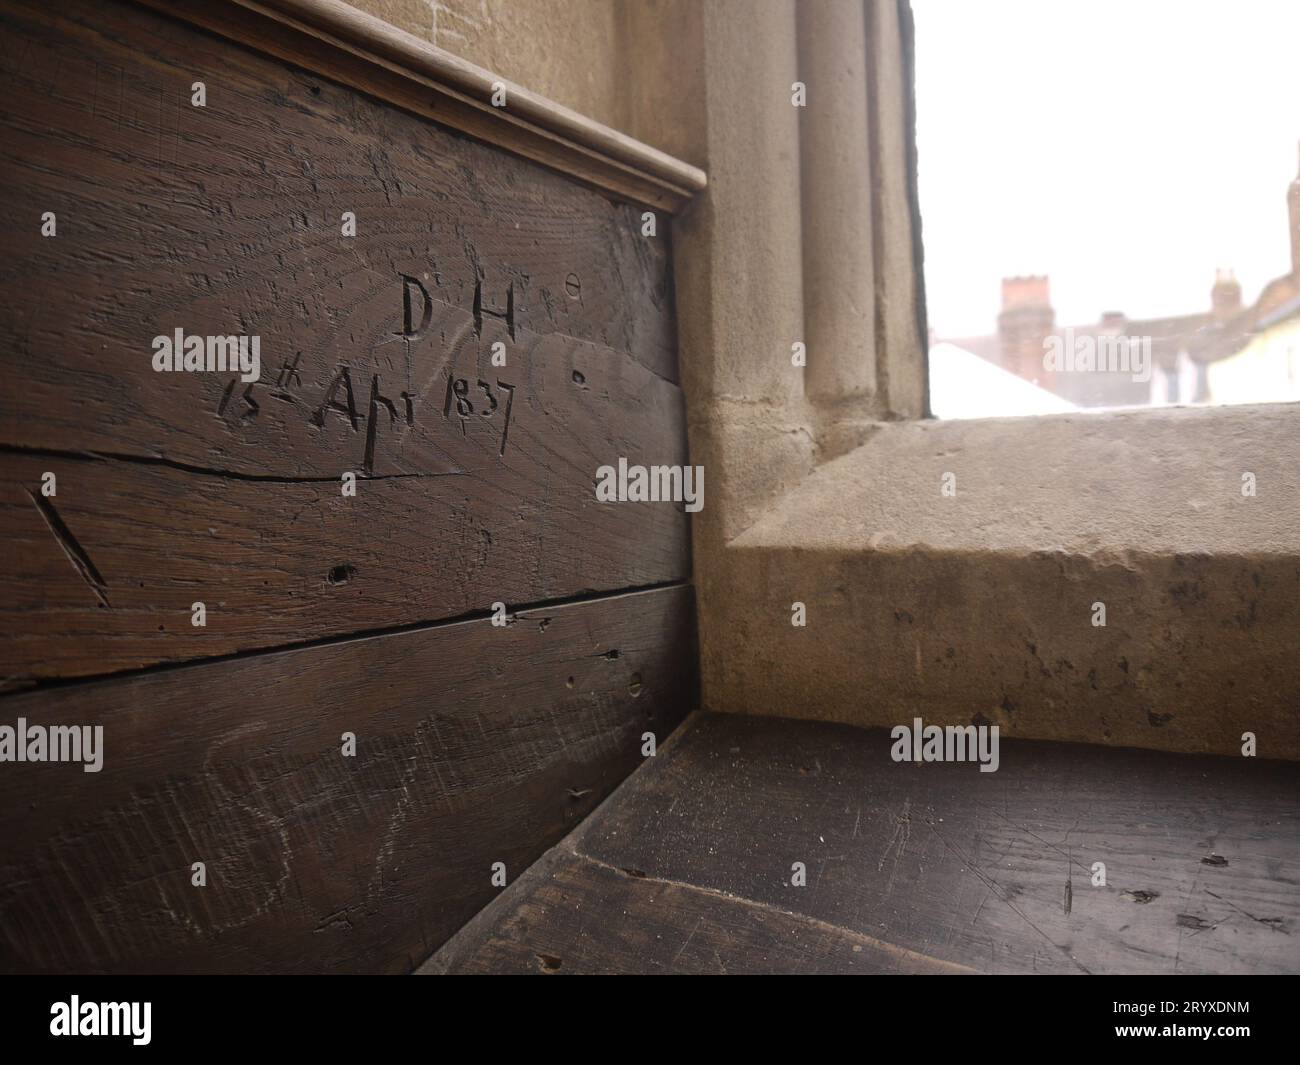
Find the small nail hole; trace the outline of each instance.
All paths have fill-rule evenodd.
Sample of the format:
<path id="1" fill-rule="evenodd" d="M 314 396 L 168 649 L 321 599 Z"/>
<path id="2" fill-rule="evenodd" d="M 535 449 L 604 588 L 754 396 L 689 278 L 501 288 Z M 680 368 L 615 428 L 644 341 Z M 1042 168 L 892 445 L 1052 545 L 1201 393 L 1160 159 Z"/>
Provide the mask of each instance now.
<path id="1" fill-rule="evenodd" d="M 349 564 L 340 564 L 333 567 L 327 574 L 327 580 L 329 584 L 334 585 L 346 584 L 357 573 L 356 568 Z"/>

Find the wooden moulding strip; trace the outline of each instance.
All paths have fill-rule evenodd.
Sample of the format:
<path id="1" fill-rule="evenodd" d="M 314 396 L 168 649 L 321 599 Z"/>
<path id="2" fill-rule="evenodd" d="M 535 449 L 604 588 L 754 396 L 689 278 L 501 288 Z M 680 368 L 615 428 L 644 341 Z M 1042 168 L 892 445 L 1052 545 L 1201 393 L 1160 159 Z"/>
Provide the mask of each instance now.
<path id="1" fill-rule="evenodd" d="M 675 213 L 707 185 L 704 171 L 523 88 L 339 0 L 135 0 L 144 5 L 375 96 L 471 136 L 550 167 L 621 198 Z M 493 85 L 505 85 L 507 106 L 492 107 Z"/>

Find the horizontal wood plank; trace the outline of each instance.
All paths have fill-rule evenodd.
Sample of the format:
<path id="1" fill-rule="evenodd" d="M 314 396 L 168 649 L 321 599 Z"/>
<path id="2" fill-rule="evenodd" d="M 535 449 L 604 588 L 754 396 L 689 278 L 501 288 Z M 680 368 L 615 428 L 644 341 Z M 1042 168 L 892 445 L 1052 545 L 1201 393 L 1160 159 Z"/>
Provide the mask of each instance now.
<path id="1" fill-rule="evenodd" d="M 542 163 L 620 197 L 672 211 L 682 209 L 707 183 L 705 172 L 515 84 L 339 0 L 141 0 L 152 7 L 361 90 L 481 140 Z M 492 106 L 499 86 L 506 90 L 508 106 Z"/>
<path id="2" fill-rule="evenodd" d="M 252 475 L 101 456 L 11 452 L 0 472 L 0 526 L 10 550 L 1 553 L 0 688 L 53 678 L 92 675 L 487 611 L 497 601 L 513 606 L 682 580 L 690 573 L 687 517 L 679 503 L 599 503 L 593 491 L 597 468 L 625 456 L 632 462 L 682 464 L 687 456 L 680 394 L 673 387 L 626 360 L 618 363 L 632 381 L 583 362 L 583 346 L 552 338 L 538 347 L 573 358 L 540 358 L 512 400 L 503 392 L 492 418 L 450 416 L 443 468 L 415 475 L 357 472 L 356 495 L 345 495 L 338 472 L 313 477 Z M 333 440 L 359 449 L 364 442 L 345 423 L 328 429 Z M 264 469 L 282 457 L 311 453 L 307 444 L 297 449 L 268 444 Z M 207 610 L 203 627 L 192 624 L 196 601 Z M 55 495 L 44 495 L 47 474 L 54 476 Z"/>
<path id="3" fill-rule="evenodd" d="M 430 971 L 638 970 L 707 971 L 841 971 L 858 964 L 854 944 L 882 955 L 995 973 L 1285 973 L 1300 969 L 1300 768 L 1292 764 L 1025 741 L 1003 742 L 999 770 L 984 775 L 974 764 L 893 762 L 888 732 L 744 715 L 701 714 L 560 846 L 562 871 L 519 883 L 429 964 Z M 806 886 L 792 884 L 796 861 L 806 868 Z M 1102 862 L 1106 883 L 1092 883 Z"/>
<path id="4" fill-rule="evenodd" d="M 962 974 L 974 971 L 921 955 L 796 914 L 683 884 L 644 879 L 570 852 L 561 845 L 550 852 L 417 972 L 422 975 L 463 974 L 654 974 L 691 973 L 767 975 L 793 972 L 823 974 Z"/>
<path id="5" fill-rule="evenodd" d="M 671 504 L 603 506 L 593 496 L 598 467 L 608 464 L 681 465 L 686 461 L 685 413 L 675 363 L 666 235 L 641 237 L 639 214 L 544 169 L 130 3 L 44 5 L 9 1 L 1 5 L 0 228 L 10 254 L 0 271 L 0 368 L 12 386 L 0 389 L 0 530 L 9 549 L 0 562 L 0 689 L 408 625 L 486 610 L 679 581 L 688 574 L 687 516 Z M 246 384 L 236 372 L 155 372 L 152 339 L 179 330 L 188 336 L 259 336 L 261 379 Z M 193 82 L 205 82 L 207 106 L 190 105 Z M 357 236 L 341 235 L 343 211 L 356 214 Z M 56 215 L 56 235 L 41 236 L 41 213 Z M 205 627 L 190 624 L 194 602 L 208 610 Z M 342 494 L 345 474 L 359 479 L 355 498 Z"/>
<path id="6" fill-rule="evenodd" d="M 692 609 L 690 588 L 677 587 L 522 614 L 506 627 L 467 622 L 12 696 L 0 702 L 2 725 L 102 725 L 104 758 L 98 774 L 72 764 L 6 763 L 0 772 L 0 971 L 79 971 L 409 971 L 494 896 L 491 863 L 502 862 L 513 879 L 600 801 L 641 759 L 642 733 L 669 734 L 694 699 Z M 192 886 L 191 864 L 206 862 L 207 887 Z M 356 757 L 341 755 L 342 733 L 356 733 Z"/>
<path id="7" fill-rule="evenodd" d="M 7 260 L 0 276 L 5 367 L 16 386 L 5 389 L 0 424 L 6 443 L 163 455 L 197 464 L 254 471 L 256 450 L 285 444 L 270 427 L 249 439 L 213 413 L 230 376 L 201 374 L 202 386 L 151 370 L 151 339 L 179 327 L 195 335 L 259 335 L 266 374 L 254 400 L 279 385 L 313 411 L 342 366 L 351 368 L 364 418 L 371 380 L 400 411 L 405 392 L 425 414 L 425 391 L 448 358 L 486 363 L 491 343 L 502 342 L 510 359 L 533 344 L 520 336 L 559 333 L 629 355 L 661 378 L 676 379 L 676 363 L 666 226 L 654 238 L 642 237 L 640 214 L 545 169 L 132 4 L 72 2 L 56 7 L 5 0 L 0 31 L 5 91 L 0 97 L 0 199 Z M 57 236 L 41 235 L 41 214 L 56 214 Z M 206 106 L 191 106 L 191 85 L 205 83 Z M 344 211 L 356 215 L 356 237 L 343 236 Z M 442 410 L 443 393 L 435 387 L 427 411 Z M 311 457 L 278 457 L 310 471 Z"/>

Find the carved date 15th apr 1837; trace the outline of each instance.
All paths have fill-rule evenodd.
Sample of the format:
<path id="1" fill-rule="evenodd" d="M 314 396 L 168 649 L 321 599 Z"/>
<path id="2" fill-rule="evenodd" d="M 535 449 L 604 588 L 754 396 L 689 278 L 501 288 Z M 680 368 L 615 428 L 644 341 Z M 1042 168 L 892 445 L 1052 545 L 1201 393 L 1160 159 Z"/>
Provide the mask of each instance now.
<path id="1" fill-rule="evenodd" d="M 314 405 L 303 399 L 302 352 L 298 351 L 275 370 L 273 384 L 263 387 L 269 398 L 303 407 L 308 422 L 324 429 L 331 414 L 343 419 L 355 433 L 365 427 L 364 473 L 373 475 L 377 440 L 386 413 L 388 427 L 416 427 L 418 395 L 411 391 L 386 392 L 380 373 L 372 372 L 357 381 L 352 366 L 338 362 Z M 441 369 L 446 381 L 441 413 L 444 422 L 457 423 L 462 437 L 468 437 L 472 423 L 489 423 L 499 426 L 498 454 L 504 456 L 508 442 L 516 385 L 495 376 L 458 376 L 449 364 Z M 435 303 L 420 279 L 404 274 L 400 276 L 402 287 L 402 326 L 395 334 L 409 344 L 425 339 Z M 262 406 L 256 392 L 259 381 L 245 383 L 236 375 L 223 389 L 217 410 L 218 415 L 242 421 L 258 417 Z M 482 337 L 484 317 L 500 318 L 512 340 L 517 339 L 514 284 L 508 285 L 504 309 L 484 301 L 481 280 L 476 285 L 473 308 L 475 337 Z M 504 344 L 494 344 L 493 365 L 504 365 Z M 364 416 L 357 395 L 367 395 Z"/>

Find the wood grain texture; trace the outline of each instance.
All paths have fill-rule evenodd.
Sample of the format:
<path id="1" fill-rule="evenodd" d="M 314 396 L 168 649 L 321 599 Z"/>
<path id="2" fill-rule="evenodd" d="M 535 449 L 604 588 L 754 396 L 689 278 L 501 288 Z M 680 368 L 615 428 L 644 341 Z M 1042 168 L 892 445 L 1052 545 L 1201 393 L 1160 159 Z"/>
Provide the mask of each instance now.
<path id="1" fill-rule="evenodd" d="M 204 0 L 142 0 L 150 6 L 373 95 L 492 144 L 553 167 L 567 175 L 623 197 L 671 211 L 682 209 L 708 183 L 703 171 L 527 90 L 339 0 L 278 0 L 263 2 Z M 499 84 L 507 90 L 508 107 L 495 107 L 490 103 Z"/>
<path id="2" fill-rule="evenodd" d="M 863 962 L 847 957 L 860 936 L 902 955 L 994 973 L 1293 973 L 1300 970 L 1300 770 L 1291 764 L 1020 741 L 1001 744 L 1001 769 L 982 775 L 973 764 L 897 764 L 889 758 L 889 734 L 821 723 L 703 713 L 563 844 L 558 873 L 521 881 L 432 961 L 429 969 L 512 971 L 629 969 L 662 967 L 674 971 L 838 971 Z M 792 862 L 806 864 L 807 886 L 791 886 Z M 1093 862 L 1105 862 L 1107 885 L 1093 887 Z M 808 920 L 836 934 L 801 932 Z M 538 954 L 560 961 L 542 966 Z"/>
<path id="3" fill-rule="evenodd" d="M 311 478 L 255 476 L 92 455 L 10 453 L 0 474 L 0 527 L 11 550 L 1 553 L 0 686 L 122 670 L 486 611 L 495 602 L 517 605 L 682 580 L 690 571 L 687 517 L 678 503 L 601 504 L 592 490 L 598 465 L 619 461 L 684 464 L 686 447 L 677 390 L 635 368 L 648 386 L 640 397 L 593 371 L 590 384 L 575 385 L 567 366 L 552 366 L 537 377 L 565 378 L 551 410 L 545 385 L 531 403 L 516 401 L 504 457 L 501 453 L 503 411 L 492 421 L 473 415 L 448 431 L 453 468 L 422 475 L 359 475 L 355 496 L 344 496 L 338 473 Z M 206 606 L 206 626 L 191 625 L 192 603 Z M 56 495 L 46 498 L 40 490 L 46 473 L 56 476 Z M 333 429 L 335 440 L 352 436 L 346 425 Z M 74 558 L 79 554 L 95 568 L 94 578 Z M 277 447 L 268 458 L 304 453 Z"/>
<path id="4" fill-rule="evenodd" d="M 7 763 L 0 774 L 0 971 L 407 972 L 494 896 L 490 864 L 501 860 L 513 879 L 598 803 L 640 761 L 643 732 L 667 736 L 694 699 L 691 593 L 680 586 L 523 614 L 507 627 L 467 622 L 19 695 L 3 700 L 3 723 L 103 725 L 104 767 L 97 775 L 68 764 Z M 191 862 L 207 862 L 208 887 L 191 887 Z M 356 733 L 357 755 L 341 756 L 341 735 Z"/>
<path id="5" fill-rule="evenodd" d="M 98 381 L 108 375 L 146 376 L 150 338 L 176 324 L 198 334 L 259 333 L 271 360 L 291 360 L 300 350 L 309 368 L 362 357 L 379 341 L 391 341 L 400 306 L 400 275 L 424 277 L 434 299 L 469 311 L 481 282 L 486 306 L 502 307 L 513 283 L 516 326 L 540 334 L 558 332 L 627 353 L 664 378 L 677 378 L 667 226 L 654 238 L 642 237 L 640 212 L 503 151 L 446 132 L 429 122 L 132 4 L 75 0 L 57 6 L 8 0 L 3 4 L 0 187 L 4 191 L 6 260 L 0 293 L 29 313 L 30 354 L 75 358 Z M 59 237 L 42 238 L 38 219 L 45 209 L 59 214 Z M 341 236 L 343 211 L 356 213 L 357 237 Z M 191 106 L 191 85 L 206 84 L 206 107 Z"/>
<path id="6" fill-rule="evenodd" d="M 0 450 L 7 452 L 0 493 L 3 537 L 0 686 L 104 673 L 458 616 L 502 603 L 532 603 L 682 580 L 688 573 L 687 516 L 674 505 L 600 506 L 592 493 L 597 467 L 618 462 L 676 465 L 686 462 L 684 407 L 677 385 L 666 240 L 642 238 L 638 214 L 538 167 L 130 4 L 0 4 L 4 91 L 0 100 L 0 228 L 10 253 L 0 272 Z M 155 373 L 151 340 L 179 328 L 191 336 L 259 335 L 263 376 L 248 386 L 231 373 Z M 41 211 L 56 212 L 57 237 L 40 236 Z M 188 624 L 192 602 L 208 606 L 207 627 Z M 356 212 L 358 236 L 341 236 L 341 212 Z M 343 472 L 361 478 L 355 499 L 340 493 Z M 206 83 L 207 107 L 190 106 L 190 85 Z M 44 473 L 57 475 L 57 496 L 39 496 Z M 495 343 L 504 345 L 506 365 L 492 362 Z"/>
<path id="7" fill-rule="evenodd" d="M 943 962 L 797 914 L 684 884 L 643 878 L 575 854 L 562 845 L 555 848 L 417 971 L 422 975 L 516 973 L 563 974 L 655 974 L 690 973 L 766 975 L 793 972 L 823 974 L 961 974 L 975 971 Z"/>

